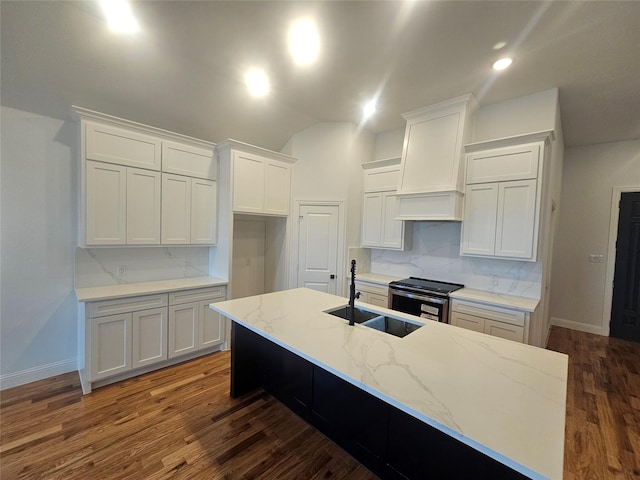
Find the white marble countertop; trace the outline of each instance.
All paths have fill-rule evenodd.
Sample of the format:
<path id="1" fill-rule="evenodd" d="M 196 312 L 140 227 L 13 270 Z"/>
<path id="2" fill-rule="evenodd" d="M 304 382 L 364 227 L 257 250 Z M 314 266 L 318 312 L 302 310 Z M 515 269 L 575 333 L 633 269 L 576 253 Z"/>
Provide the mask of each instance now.
<path id="1" fill-rule="evenodd" d="M 343 298 L 307 289 L 295 289 L 212 304 L 211 308 L 396 407 L 532 478 L 562 479 L 568 356 L 437 322 L 429 322 L 403 339 L 359 325 L 348 327 L 348 322 L 323 312 L 346 304 Z M 367 304 L 369 310 L 414 321 L 416 317 Z"/>
<path id="2" fill-rule="evenodd" d="M 105 300 L 116 298 L 150 294 L 162 293 L 187 289 L 209 287 L 225 285 L 229 282 L 214 277 L 204 276 L 202 277 L 182 278 L 176 279 L 145 282 L 102 286 L 94 287 L 84 287 L 75 289 L 76 296 L 79 302 L 85 302 Z"/>
<path id="3" fill-rule="evenodd" d="M 372 273 L 358 273 L 356 276 L 356 281 L 360 281 L 374 284 L 382 286 L 388 286 L 388 282 L 399 280 L 404 277 L 396 277 L 383 275 Z"/>
<path id="4" fill-rule="evenodd" d="M 529 312 L 533 312 L 537 306 L 540 300 L 535 298 L 530 298 L 490 292 L 466 288 L 452 292 L 449 296 L 454 299 L 468 300 L 485 304 L 510 308 L 521 311 Z"/>

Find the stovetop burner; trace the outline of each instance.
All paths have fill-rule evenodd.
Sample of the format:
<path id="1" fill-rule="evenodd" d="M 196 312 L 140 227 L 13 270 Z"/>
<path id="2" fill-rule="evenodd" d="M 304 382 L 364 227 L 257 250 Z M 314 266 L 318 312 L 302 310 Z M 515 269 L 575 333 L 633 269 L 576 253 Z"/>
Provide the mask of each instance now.
<path id="1" fill-rule="evenodd" d="M 390 282 L 391 287 L 410 288 L 422 291 L 439 293 L 445 295 L 447 295 L 452 292 L 461 289 L 465 285 L 419 278 L 417 277 L 409 277 L 409 278 L 401 280 Z"/>

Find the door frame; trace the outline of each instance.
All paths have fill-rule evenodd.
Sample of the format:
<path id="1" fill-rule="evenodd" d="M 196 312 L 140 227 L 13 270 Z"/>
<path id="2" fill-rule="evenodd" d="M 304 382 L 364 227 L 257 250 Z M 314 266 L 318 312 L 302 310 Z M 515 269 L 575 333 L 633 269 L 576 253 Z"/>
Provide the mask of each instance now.
<path id="1" fill-rule="evenodd" d="M 343 272 L 341 266 L 345 265 L 345 256 L 346 252 L 345 243 L 345 233 L 346 229 L 345 218 L 345 202 L 342 200 L 308 200 L 296 199 L 294 202 L 294 208 L 292 213 L 291 238 L 291 248 L 289 282 L 290 288 L 298 288 L 298 267 L 299 235 L 300 231 L 299 224 L 299 213 L 302 206 L 338 206 L 338 242 L 337 249 L 336 294 L 343 297 L 345 294 L 344 290 L 346 270 Z"/>
<path id="2" fill-rule="evenodd" d="M 640 185 L 636 186 L 621 186 L 613 187 L 610 217 L 610 224 L 608 244 L 607 262 L 604 289 L 603 315 L 601 327 L 602 336 L 610 336 L 610 327 L 613 292 L 613 284 L 615 269 L 617 235 L 619 219 L 619 204 L 621 200 L 621 193 L 640 192 Z"/>

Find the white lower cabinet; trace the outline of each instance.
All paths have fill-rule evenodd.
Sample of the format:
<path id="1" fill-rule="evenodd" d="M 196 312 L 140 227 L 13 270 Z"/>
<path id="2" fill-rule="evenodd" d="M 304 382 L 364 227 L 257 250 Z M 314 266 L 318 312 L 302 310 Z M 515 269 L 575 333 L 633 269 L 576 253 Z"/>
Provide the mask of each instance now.
<path id="1" fill-rule="evenodd" d="M 388 288 L 385 286 L 375 285 L 367 282 L 357 281 L 356 279 L 356 291 L 360 293 L 359 302 L 366 303 L 377 306 L 387 308 L 388 304 Z"/>
<path id="2" fill-rule="evenodd" d="M 105 316 L 97 319 L 91 319 L 91 379 L 95 380 L 125 372 L 131 369 L 132 321 L 132 313 Z"/>
<path id="3" fill-rule="evenodd" d="M 140 367 L 167 359 L 167 309 L 163 307 L 155 309 L 136 312 L 132 312 L 132 368 Z"/>
<path id="4" fill-rule="evenodd" d="M 220 315 L 208 308 L 209 303 L 225 300 L 225 288 L 208 288 L 182 292 L 175 294 L 170 294 L 169 301 L 169 354 L 170 358 L 220 344 L 224 342 L 222 319 Z"/>
<path id="5" fill-rule="evenodd" d="M 115 377 L 122 378 L 136 375 L 137 368 L 141 372 L 167 365 L 167 360 L 189 354 L 196 356 L 198 351 L 222 345 L 225 341 L 224 318 L 209 308 L 209 304 L 226 299 L 226 286 L 218 286 L 134 297 L 126 297 L 87 303 L 85 309 L 84 337 L 85 366 L 82 380 L 84 393 L 91 392 L 91 383 Z"/>
<path id="6" fill-rule="evenodd" d="M 463 300 L 453 299 L 452 304 L 450 318 L 450 323 L 455 326 L 484 333 L 495 336 L 519 342 L 526 342 L 526 328 L 528 325 L 528 314 L 524 312 L 503 307 L 494 306 Z"/>

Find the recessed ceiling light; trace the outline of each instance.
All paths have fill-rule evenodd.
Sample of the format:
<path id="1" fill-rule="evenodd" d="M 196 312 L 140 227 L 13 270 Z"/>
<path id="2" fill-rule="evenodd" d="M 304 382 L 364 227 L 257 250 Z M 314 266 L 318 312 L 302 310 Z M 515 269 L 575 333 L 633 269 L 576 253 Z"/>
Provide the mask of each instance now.
<path id="1" fill-rule="evenodd" d="M 100 2 L 108 24 L 111 30 L 118 33 L 135 33 L 139 28 L 139 24 L 134 16 L 129 3 L 125 0 L 104 0 Z"/>
<path id="2" fill-rule="evenodd" d="M 319 54 L 320 46 L 320 41 L 318 32 L 315 23 L 309 19 L 297 20 L 292 24 L 289 30 L 288 40 L 288 44 L 290 52 L 293 57 L 295 62 L 300 65 L 306 65 L 310 64 L 316 60 Z"/>
<path id="3" fill-rule="evenodd" d="M 256 97 L 262 97 L 268 94 L 270 88 L 269 79 L 264 70 L 255 68 L 248 71 L 245 75 L 245 83 L 251 94 Z"/>
<path id="4" fill-rule="evenodd" d="M 493 65 L 493 69 L 496 70 L 500 71 L 505 69 L 509 67 L 512 63 L 512 59 L 508 57 L 504 57 L 496 61 Z"/>
<path id="5" fill-rule="evenodd" d="M 369 118 L 375 113 L 376 109 L 377 99 L 373 98 L 363 106 L 363 120 L 365 120 Z"/>

